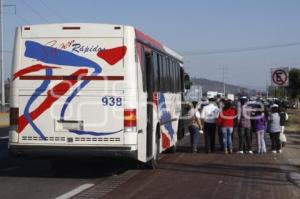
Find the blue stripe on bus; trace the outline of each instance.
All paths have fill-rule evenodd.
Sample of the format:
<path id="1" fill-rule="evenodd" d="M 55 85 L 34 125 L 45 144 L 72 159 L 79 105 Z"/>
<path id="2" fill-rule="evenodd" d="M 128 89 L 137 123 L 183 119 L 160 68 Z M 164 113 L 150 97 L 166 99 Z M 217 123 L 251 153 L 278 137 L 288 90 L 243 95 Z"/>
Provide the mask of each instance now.
<path id="1" fill-rule="evenodd" d="M 42 93 L 46 91 L 50 83 L 50 80 L 44 80 L 42 83 L 35 91 L 28 101 L 25 107 L 24 112 L 24 116 L 28 122 L 32 127 L 37 134 L 44 140 L 46 140 L 46 138 L 40 129 L 36 126 L 31 117 L 29 111 L 30 113 L 30 108 L 31 106 Z M 47 76 L 51 76 L 52 74 L 52 69 L 46 69 L 46 74 Z"/>
<path id="2" fill-rule="evenodd" d="M 75 130 L 71 130 L 69 131 L 78 135 L 86 135 L 99 136 L 103 136 L 115 134 L 123 131 L 123 129 L 120 130 L 112 132 L 102 132 L 86 131 Z"/>

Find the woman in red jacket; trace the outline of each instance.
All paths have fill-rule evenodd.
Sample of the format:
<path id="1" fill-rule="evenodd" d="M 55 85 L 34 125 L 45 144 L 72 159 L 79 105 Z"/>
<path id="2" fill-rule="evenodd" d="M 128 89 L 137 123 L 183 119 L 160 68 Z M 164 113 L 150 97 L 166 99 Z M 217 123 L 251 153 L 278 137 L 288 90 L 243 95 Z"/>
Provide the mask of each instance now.
<path id="1" fill-rule="evenodd" d="M 217 121 L 218 125 L 220 125 L 221 126 L 223 135 L 224 151 L 225 154 L 232 153 L 232 136 L 234 124 L 234 119 L 236 116 L 236 111 L 232 106 L 231 101 L 227 100 L 229 101 L 226 101 L 222 111 L 219 116 Z"/>

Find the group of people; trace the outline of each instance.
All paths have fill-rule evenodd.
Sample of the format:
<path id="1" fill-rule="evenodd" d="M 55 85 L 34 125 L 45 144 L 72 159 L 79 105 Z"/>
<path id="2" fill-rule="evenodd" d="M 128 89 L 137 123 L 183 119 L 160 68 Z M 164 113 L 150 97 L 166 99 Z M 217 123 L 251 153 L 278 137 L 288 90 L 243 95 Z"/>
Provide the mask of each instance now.
<path id="1" fill-rule="evenodd" d="M 265 140 L 265 134 L 269 133 L 271 141 L 271 149 L 272 153 L 281 153 L 286 140 L 284 132 L 285 121 L 287 121 L 288 116 L 284 108 L 275 103 L 266 108 L 263 103 L 249 104 L 247 97 L 241 97 L 239 101 L 235 102 L 223 99 L 218 102 L 213 98 L 210 98 L 208 105 L 203 106 L 199 106 L 198 102 L 193 102 L 191 107 L 188 113 L 190 120 L 188 127 L 190 133 L 192 152 L 199 152 L 200 134 L 204 134 L 204 148 L 206 153 L 214 153 L 216 149 L 215 142 L 216 133 L 219 139 L 220 149 L 226 154 L 233 154 L 233 133 L 237 131 L 239 144 L 237 153 L 242 154 L 253 154 L 252 140 L 254 135 L 256 136 L 257 146 L 255 152 L 258 154 L 263 154 L 267 152 L 267 148 Z"/>

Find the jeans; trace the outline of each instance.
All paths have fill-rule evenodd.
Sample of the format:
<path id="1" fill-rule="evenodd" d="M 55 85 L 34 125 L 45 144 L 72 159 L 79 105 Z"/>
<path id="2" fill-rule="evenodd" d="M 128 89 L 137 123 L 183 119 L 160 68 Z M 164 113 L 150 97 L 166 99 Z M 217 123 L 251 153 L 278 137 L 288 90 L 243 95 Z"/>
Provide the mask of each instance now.
<path id="1" fill-rule="evenodd" d="M 250 128 L 243 127 L 239 126 L 238 130 L 239 142 L 239 151 L 243 151 L 245 152 L 250 151 L 252 150 L 251 143 L 251 135 L 250 135 L 251 133 Z"/>
<path id="2" fill-rule="evenodd" d="M 270 132 L 271 143 L 272 147 L 271 146 L 272 150 L 273 151 L 277 150 L 277 151 L 281 149 L 281 144 L 279 136 L 280 136 L 280 132 Z"/>
<path id="3" fill-rule="evenodd" d="M 266 147 L 264 137 L 265 132 L 264 130 L 260 130 L 256 132 L 257 136 L 257 143 L 258 149 L 258 153 L 265 153 L 266 151 Z"/>
<path id="4" fill-rule="evenodd" d="M 223 136 L 222 127 L 220 126 L 217 127 L 218 137 L 220 148 L 220 150 L 224 150 Z"/>
<path id="5" fill-rule="evenodd" d="M 205 122 L 204 125 L 204 130 L 205 144 L 205 148 L 206 152 L 209 152 L 210 149 L 212 153 L 213 152 L 215 151 L 215 141 L 216 127 L 216 123 L 209 123 Z"/>
<path id="6" fill-rule="evenodd" d="M 233 128 L 229 127 L 224 127 L 222 128 L 223 138 L 224 150 L 228 150 L 226 149 L 232 150 L 232 136 Z"/>
<path id="7" fill-rule="evenodd" d="M 189 129 L 191 142 L 192 148 L 193 151 L 197 151 L 199 142 L 200 135 L 199 128 L 198 128 L 195 126 L 193 125 L 191 125 L 187 128 Z"/>

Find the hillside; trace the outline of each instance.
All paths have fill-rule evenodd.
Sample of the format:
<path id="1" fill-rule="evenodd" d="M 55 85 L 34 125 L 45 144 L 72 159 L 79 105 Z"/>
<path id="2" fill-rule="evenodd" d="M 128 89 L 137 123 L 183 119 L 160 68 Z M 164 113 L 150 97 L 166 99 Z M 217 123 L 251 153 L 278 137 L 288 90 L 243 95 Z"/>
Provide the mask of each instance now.
<path id="1" fill-rule="evenodd" d="M 201 85 L 203 90 L 203 93 L 205 93 L 208 91 L 214 91 L 223 92 L 223 83 L 218 81 L 210 80 L 202 78 L 193 78 L 195 77 L 191 78 L 193 85 Z M 244 88 L 246 87 L 235 86 L 237 85 L 226 84 L 226 93 L 234 93 L 232 94 L 246 93 L 250 94 L 255 93 L 255 90 Z"/>

